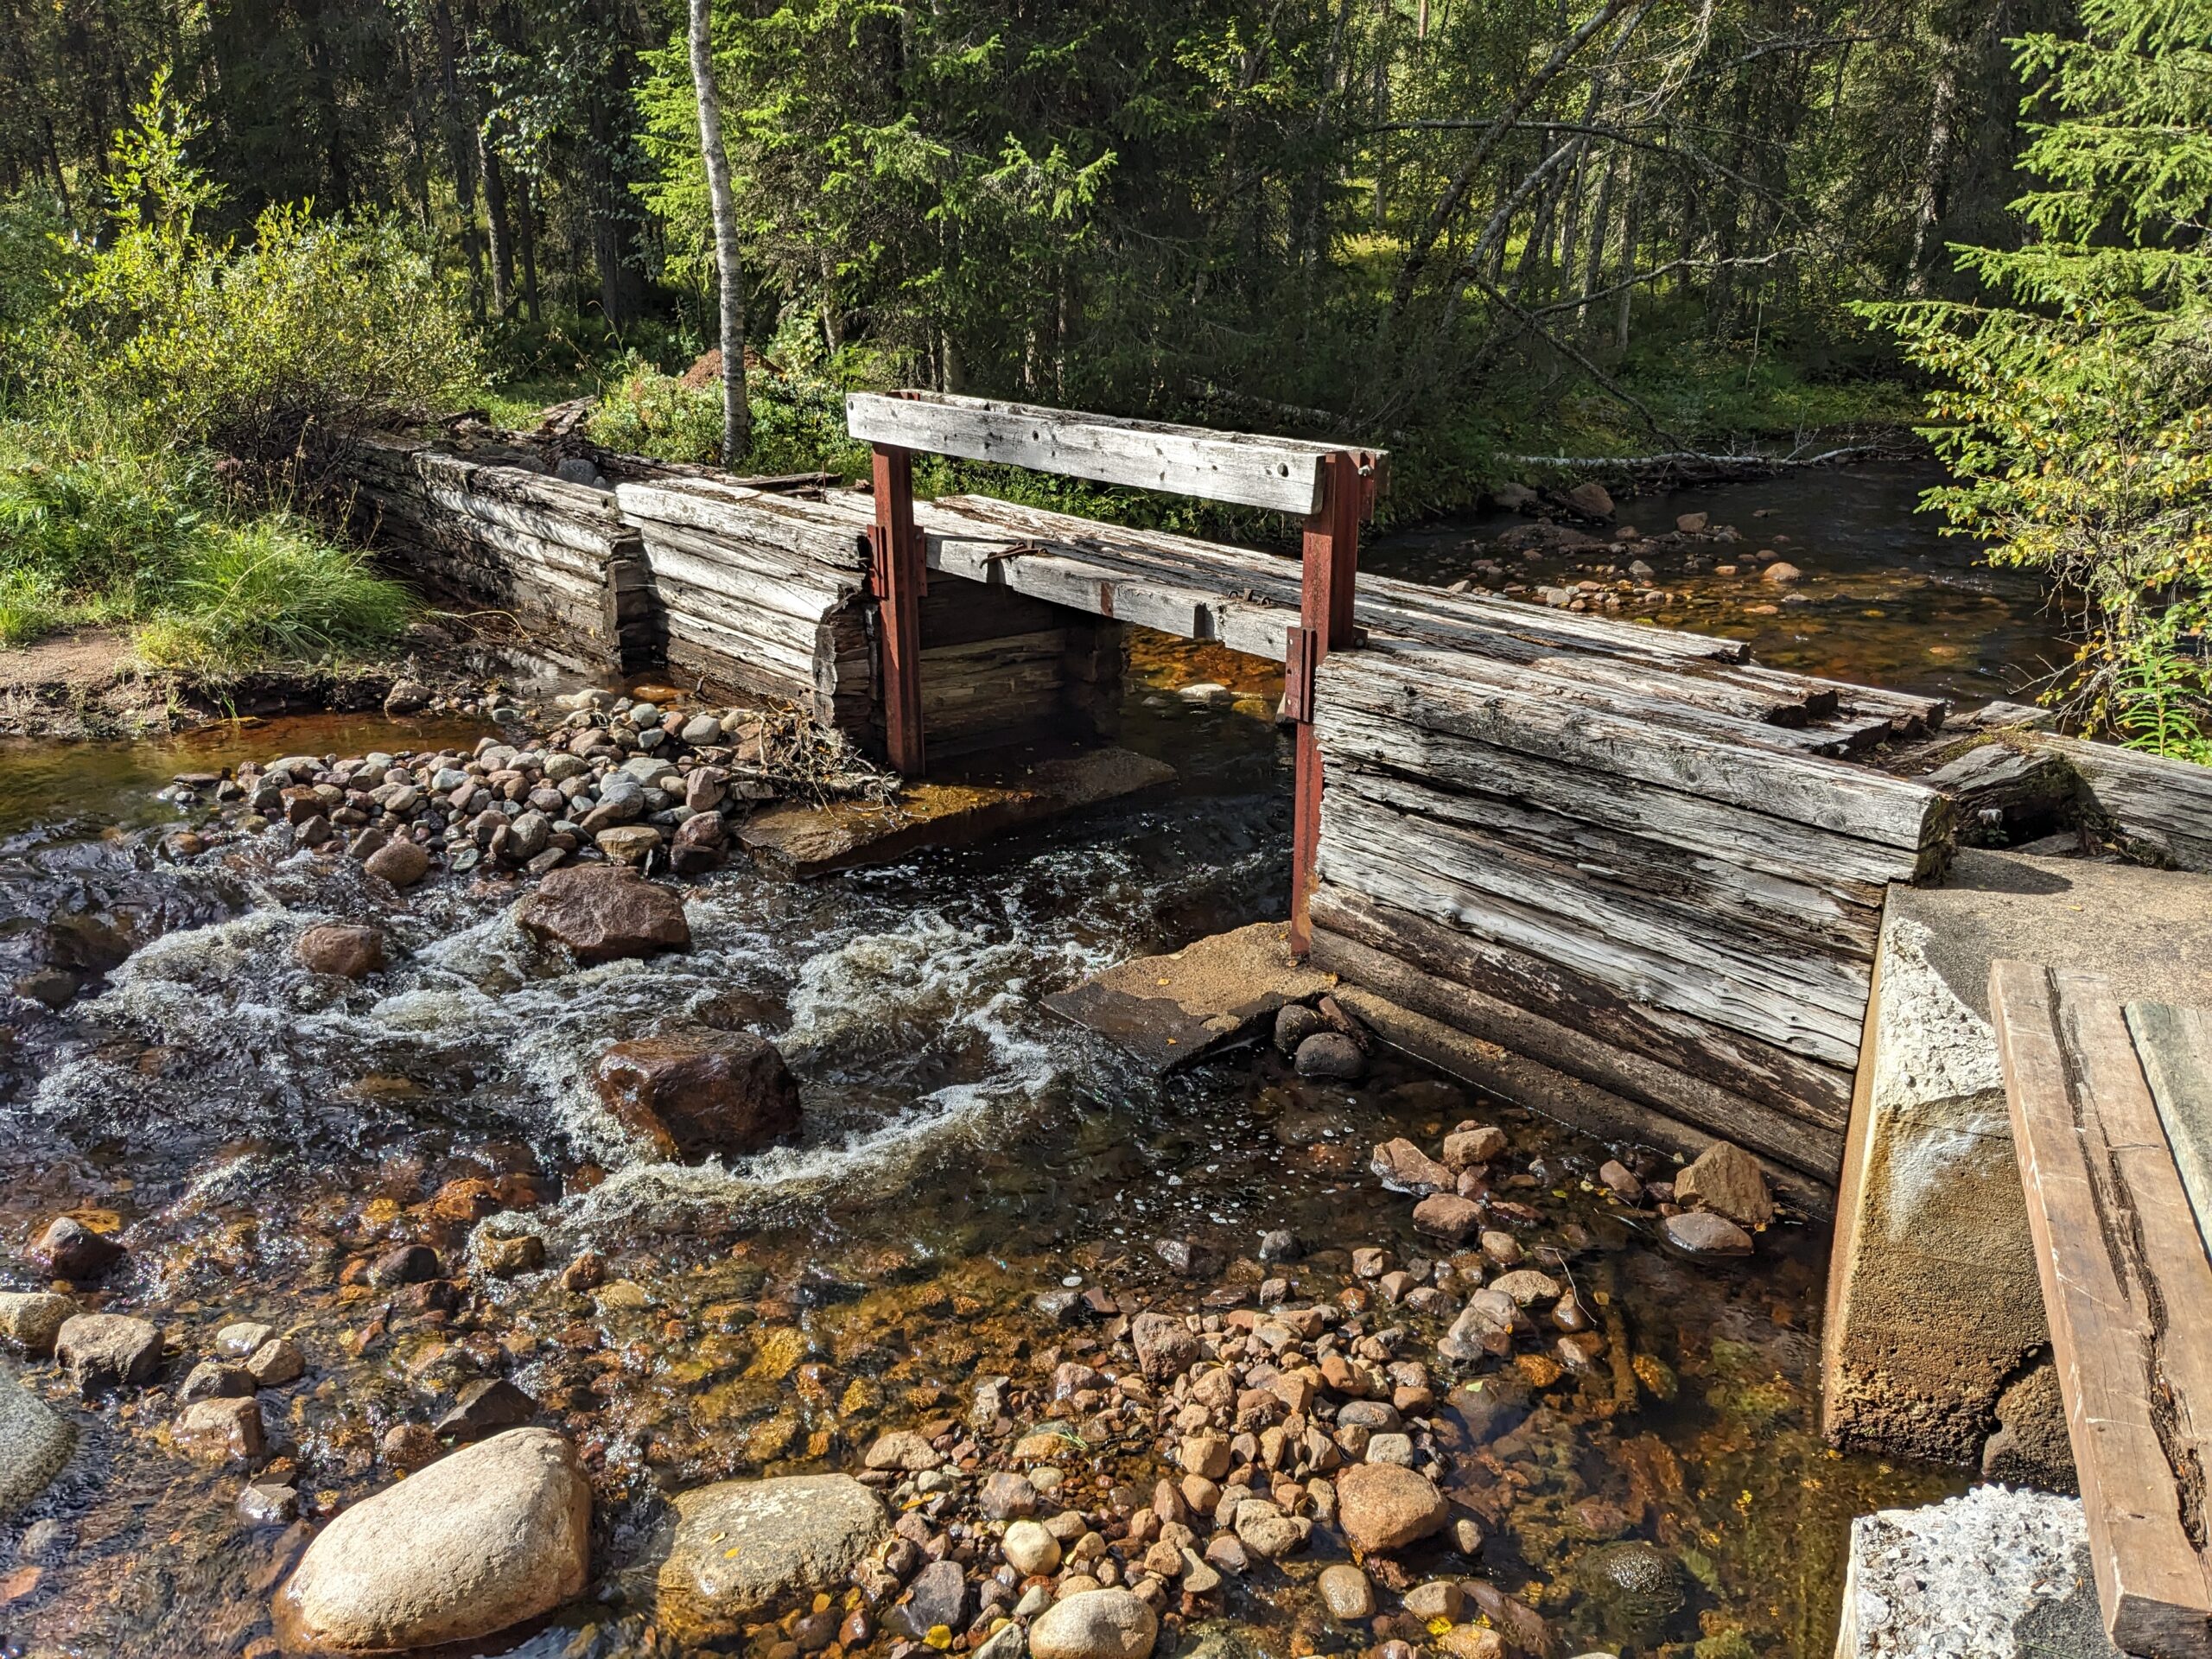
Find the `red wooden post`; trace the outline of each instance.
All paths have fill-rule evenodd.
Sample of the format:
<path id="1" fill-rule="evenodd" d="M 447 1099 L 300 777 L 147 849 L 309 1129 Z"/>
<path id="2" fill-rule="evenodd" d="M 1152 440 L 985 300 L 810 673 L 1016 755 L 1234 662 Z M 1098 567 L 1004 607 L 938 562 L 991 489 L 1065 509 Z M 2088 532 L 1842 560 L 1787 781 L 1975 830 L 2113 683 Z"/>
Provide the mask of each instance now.
<path id="1" fill-rule="evenodd" d="M 1300 623 L 1289 631 L 1285 703 L 1294 725 L 1295 760 L 1293 887 L 1288 940 L 1294 957 L 1303 959 L 1312 947 L 1308 908 L 1316 874 L 1323 777 L 1314 724 L 1314 677 L 1327 652 L 1352 645 L 1358 525 L 1368 504 L 1370 468 L 1363 468 L 1361 455 L 1338 451 L 1324 462 L 1325 489 L 1321 508 L 1308 519 L 1304 534 Z"/>
<path id="2" fill-rule="evenodd" d="M 872 578 L 878 606 L 879 657 L 889 764 L 901 777 L 918 778 L 925 772 L 920 676 L 920 603 L 925 579 L 922 543 L 914 521 L 911 451 L 880 443 L 874 448 L 874 497 L 875 520 L 872 533 Z"/>

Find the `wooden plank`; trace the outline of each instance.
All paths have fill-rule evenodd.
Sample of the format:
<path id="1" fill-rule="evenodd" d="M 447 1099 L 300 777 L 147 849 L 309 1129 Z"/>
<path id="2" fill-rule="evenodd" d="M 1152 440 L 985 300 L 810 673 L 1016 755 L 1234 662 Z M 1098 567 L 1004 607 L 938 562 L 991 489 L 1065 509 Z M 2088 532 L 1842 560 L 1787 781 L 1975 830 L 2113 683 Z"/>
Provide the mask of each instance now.
<path id="1" fill-rule="evenodd" d="M 1696 731 L 1663 728 L 1598 709 L 1567 707 L 1506 686 L 1458 684 L 1451 656 L 1431 650 L 1382 645 L 1332 658 L 1321 671 L 1323 707 L 1332 702 L 1424 728 L 1641 780 L 1914 853 L 1937 845 L 1948 827 L 1948 804 L 1937 791 L 1831 760 L 1753 747 Z"/>
<path id="2" fill-rule="evenodd" d="M 1685 850 L 1552 811 L 1546 803 L 1433 788 L 1427 780 L 1348 766 L 1340 755 L 1331 755 L 1328 784 L 1416 819 L 1447 826 L 1475 848 L 1495 847 L 1498 858 L 1540 868 L 1603 893 L 1610 887 L 1729 920 L 1792 945 L 1805 944 L 1872 961 L 1879 927 L 1882 890 L 1834 884 L 1816 868 L 1780 875 Z"/>
<path id="3" fill-rule="evenodd" d="M 763 549 L 858 575 L 867 569 L 868 556 L 862 531 L 868 521 L 865 496 L 854 496 L 861 509 L 859 518 L 838 508 L 785 496 L 739 489 L 709 490 L 701 482 L 687 481 L 682 484 L 621 482 L 615 489 L 625 518 L 638 523 L 658 521 Z"/>
<path id="4" fill-rule="evenodd" d="M 1219 594 L 1239 594 L 1240 589 L 1294 610 L 1298 603 L 1297 567 L 1282 556 L 1157 531 L 1134 530 L 982 496 L 942 497 L 934 505 L 960 516 L 961 525 L 984 543 L 1002 545 L 1035 544 L 1062 557 L 1116 561 L 1128 569 L 1200 581 Z M 1503 634 L 1545 649 L 1613 655 L 1662 664 L 1743 663 L 1749 648 L 1741 641 L 1627 624 L 1471 594 L 1451 594 L 1416 583 L 1371 575 L 1362 575 L 1354 613 L 1357 626 L 1384 632 L 1414 629 L 1424 617 L 1444 627 Z"/>
<path id="5" fill-rule="evenodd" d="M 2202 1236 L 2212 1249 L 2212 1010 L 2140 1001 L 2129 1004 L 2125 1012 L 2136 1049 Z"/>
<path id="6" fill-rule="evenodd" d="M 1347 447 L 1128 419 L 941 393 L 905 392 L 896 396 L 852 392 L 847 397 L 848 431 L 859 441 L 1304 515 L 1317 512 L 1322 499 L 1321 460 Z"/>
<path id="7" fill-rule="evenodd" d="M 1431 973 L 1384 949 L 1361 942 L 1325 924 L 1316 910 L 1311 963 L 1358 988 L 1459 1033 L 1593 1085 L 1631 1109 L 1644 1108 L 1706 1140 L 1724 1138 L 1823 1182 L 1834 1183 L 1840 1164 L 1843 1136 L 1839 1129 L 1820 1127 L 1762 1101 L 1730 1093 L 1703 1080 L 1613 1046 L 1603 1039 Z M 1317 906 L 1332 890 L 1325 885 L 1315 894 Z"/>
<path id="8" fill-rule="evenodd" d="M 1840 898 L 1878 906 L 1889 881 L 1914 880 L 1934 871 L 1925 857 L 1623 775 L 1412 725 L 1325 702 L 1319 715 L 1325 754 L 1333 765 L 1382 771 L 1424 781 L 1439 789 L 1531 803 L 1549 812 L 1678 849 L 1695 858 L 1725 860 L 1789 881 L 1818 874 Z"/>
<path id="9" fill-rule="evenodd" d="M 2212 1590 L 2201 1554 L 2205 1540 L 2203 1451 L 2212 1413 L 2212 1274 L 2120 1011 L 2104 981 L 2002 959 L 1992 965 L 1991 998 L 2015 1142 L 2107 1630 L 2122 1650 L 2179 1659 L 2212 1655 Z"/>
<path id="10" fill-rule="evenodd" d="M 1579 1044 L 1639 1057 L 1680 1077 L 1694 1077 L 1730 1099 L 1751 1099 L 1797 1120 L 1840 1133 L 1847 1122 L 1851 1077 L 1845 1071 L 1654 1001 L 1638 999 L 1557 960 L 1440 922 L 1325 880 L 1315 893 L 1316 925 L 1410 963 L 1432 978 L 1517 1008 L 1578 1035 Z M 1686 1089 L 1670 1088 L 1674 1103 L 1616 1074 L 1611 1080 L 1597 1077 L 1588 1055 L 1572 1052 L 1534 1056 L 1675 1111 L 1691 1104 Z M 1506 1038 L 1468 1026 L 1476 1034 L 1506 1042 Z"/>
<path id="11" fill-rule="evenodd" d="M 1416 822 L 1344 791 L 1325 795 L 1320 869 L 1324 879 L 1462 931 L 1471 932 L 1567 967 L 1631 1001 L 1656 1004 L 1834 1066 L 1855 1065 L 1870 976 L 1867 963 L 1750 935 L 1724 921 L 1614 890 L 1597 891 L 1523 864 L 1512 863 L 1429 821 Z"/>

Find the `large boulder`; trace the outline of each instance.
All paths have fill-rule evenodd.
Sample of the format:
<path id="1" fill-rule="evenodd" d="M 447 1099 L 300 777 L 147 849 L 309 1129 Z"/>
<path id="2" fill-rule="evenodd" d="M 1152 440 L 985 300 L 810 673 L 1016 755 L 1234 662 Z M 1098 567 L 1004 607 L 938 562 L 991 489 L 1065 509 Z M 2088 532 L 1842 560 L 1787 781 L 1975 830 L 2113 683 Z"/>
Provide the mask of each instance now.
<path id="1" fill-rule="evenodd" d="M 0 1522 L 6 1522 L 40 1497 L 66 1464 L 75 1444 L 74 1429 L 4 1371 L 0 1371 Z"/>
<path id="2" fill-rule="evenodd" d="M 370 1654 L 475 1640 L 544 1614 L 582 1593 L 588 1575 L 591 1500 L 588 1482 L 569 1443 L 549 1430 L 523 1427 L 458 1451 L 342 1512 L 314 1540 L 275 1599 L 276 1634 L 288 1650 Z"/>
<path id="3" fill-rule="evenodd" d="M 801 1114 L 798 1086 L 776 1046 L 749 1033 L 687 1027 L 662 1035 L 617 1043 L 603 1054 L 595 1071 L 595 1086 L 607 1109 L 631 1131 L 654 1145 L 664 1157 L 689 1159 L 755 1150 L 798 1128 Z"/>
<path id="4" fill-rule="evenodd" d="M 1076 1592 L 1040 1613 L 1029 1630 L 1028 1645 L 1032 1659 L 1145 1659 L 1153 1650 L 1158 1634 L 1158 1620 L 1150 1605 L 1133 1592 L 1118 1587 Z"/>
<path id="5" fill-rule="evenodd" d="M 1362 1553 L 1399 1549 L 1442 1529 L 1449 1516 L 1446 1501 L 1433 1483 L 1415 1471 L 1390 1464 L 1358 1464 L 1341 1471 L 1336 1478 L 1339 1524 L 1347 1540 Z"/>
<path id="6" fill-rule="evenodd" d="M 855 1479 L 839 1474 L 719 1483 L 677 1495 L 673 1501 L 677 1517 L 672 1541 L 658 1576 L 661 1620 L 686 1640 L 734 1634 L 818 1592 L 842 1591 L 853 1569 L 888 1530 L 889 1520 L 880 1499 Z"/>
<path id="7" fill-rule="evenodd" d="M 621 958 L 647 957 L 664 950 L 689 949 L 691 938 L 680 894 L 674 889 L 645 880 L 627 869 L 594 864 L 552 870 L 518 906 L 517 918 L 523 929 L 537 940 L 564 944 L 581 963 L 597 963 Z"/>

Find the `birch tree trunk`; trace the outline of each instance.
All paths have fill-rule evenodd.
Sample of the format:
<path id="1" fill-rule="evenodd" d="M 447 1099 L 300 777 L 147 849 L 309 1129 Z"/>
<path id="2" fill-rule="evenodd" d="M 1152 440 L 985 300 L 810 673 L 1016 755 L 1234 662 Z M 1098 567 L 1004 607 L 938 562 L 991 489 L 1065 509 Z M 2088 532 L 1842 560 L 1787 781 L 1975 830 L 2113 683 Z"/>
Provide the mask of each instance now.
<path id="1" fill-rule="evenodd" d="M 711 59 L 711 0 L 689 0 L 689 48 L 715 234 L 719 296 L 724 423 L 722 465 L 734 467 L 748 452 L 750 422 L 744 362 L 745 336 L 744 303 L 735 209 Z"/>

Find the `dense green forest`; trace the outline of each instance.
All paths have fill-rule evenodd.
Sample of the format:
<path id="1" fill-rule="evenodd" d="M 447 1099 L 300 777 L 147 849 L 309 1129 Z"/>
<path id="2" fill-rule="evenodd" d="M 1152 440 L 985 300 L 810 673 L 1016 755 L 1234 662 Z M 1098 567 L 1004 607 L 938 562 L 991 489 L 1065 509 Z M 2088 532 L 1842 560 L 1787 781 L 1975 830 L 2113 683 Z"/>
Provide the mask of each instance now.
<path id="1" fill-rule="evenodd" d="M 711 72 L 730 162 L 756 466 L 836 462 L 841 388 L 899 382 L 1135 413 L 1380 439 L 1398 451 L 1397 512 L 1459 505 L 1531 456 L 1728 448 L 1856 422 L 1912 420 L 1929 389 L 1962 487 L 1944 501 L 1961 527 L 2070 582 L 2145 644 L 2092 690 L 2105 725 L 2139 737 L 2126 686 L 2156 658 L 2177 748 L 2202 724 L 2202 432 L 2168 417 L 2202 410 L 2202 280 L 2209 7 L 2201 0 L 1141 0 L 1109 8 L 1043 0 L 722 0 L 711 10 Z M 670 378 L 717 338 L 717 264 L 684 10 L 671 0 L 89 0 L 57 8 L 8 1 L 0 74 L 0 380 L 18 414 L 0 524 L 52 541 L 73 517 L 52 480 L 87 455 L 163 454 L 152 496 L 181 490 L 208 525 L 238 515 L 175 461 L 280 446 L 284 423 L 335 408 L 481 402 L 508 417 L 582 389 L 603 392 L 594 432 L 611 444 L 715 459 L 725 430 L 715 396 Z M 1975 483 L 2102 443 L 2090 470 L 2175 453 L 2139 546 L 2113 587 L 2094 486 L 1999 503 Z M 10 559 L 17 639 L 60 613 L 19 552 Z M 2099 434 L 2068 427 L 2055 387 L 2069 372 L 2107 408 Z M 1990 330 L 1999 316 L 2063 321 L 2067 336 Z M 2152 351 L 2145 379 L 2110 384 L 2135 346 Z M 2101 341 L 2104 379 L 2079 358 Z"/>
<path id="2" fill-rule="evenodd" d="M 754 344 L 771 359 L 936 386 L 1166 413 L 1223 402 L 1321 412 L 1348 429 L 1542 432 L 1560 397 L 1616 389 L 1584 418 L 1694 437 L 1747 423 L 1849 413 L 1852 385 L 1888 367 L 1845 303 L 1942 289 L 1954 281 L 1947 243 L 2009 239 L 2018 88 L 2005 41 L 2050 19 L 2029 3 L 1862 0 L 1318 0 L 1097 6 L 963 0 L 921 9 L 849 0 L 718 5 L 715 53 L 737 181 Z M 103 0 L 63 7 L 10 5 L 0 107 L 0 188 L 48 196 L 67 226 L 97 232 L 108 147 L 157 71 L 207 125 L 195 155 L 224 195 L 215 229 L 245 232 L 270 205 L 310 201 L 318 214 L 394 213 L 462 284 L 504 374 L 575 376 L 625 345 L 666 365 L 712 340 L 710 235 L 680 7 L 640 0 L 391 0 L 363 4 Z M 1777 375 L 1796 382 L 1802 407 L 1758 400 Z"/>

